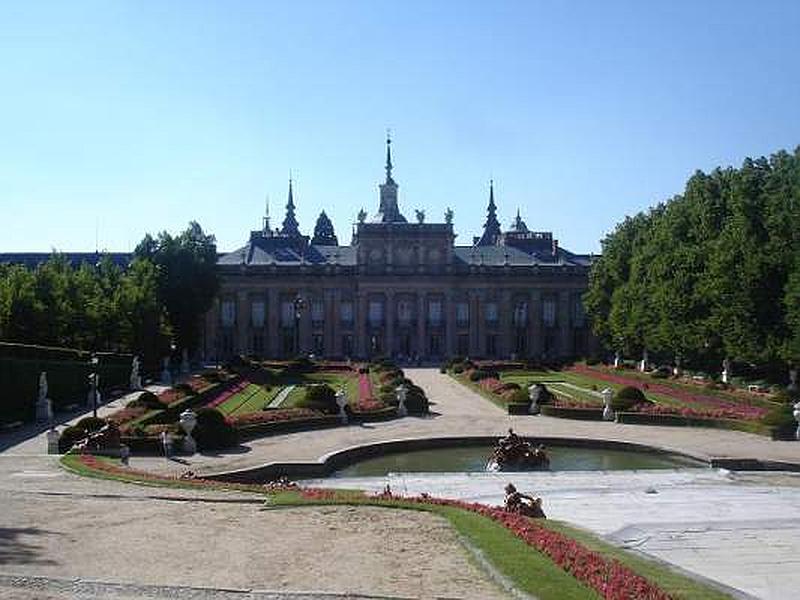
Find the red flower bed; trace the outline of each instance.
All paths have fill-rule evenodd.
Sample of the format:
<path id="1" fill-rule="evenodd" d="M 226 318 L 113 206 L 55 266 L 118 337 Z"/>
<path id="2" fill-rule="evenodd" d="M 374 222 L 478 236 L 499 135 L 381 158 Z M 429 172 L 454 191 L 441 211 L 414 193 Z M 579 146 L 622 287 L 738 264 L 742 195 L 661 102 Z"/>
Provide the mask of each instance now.
<path id="1" fill-rule="evenodd" d="M 561 396 L 557 396 L 552 405 L 559 408 L 582 409 L 595 409 L 602 408 L 602 403 L 591 403 L 593 402 L 565 398 Z"/>
<path id="2" fill-rule="evenodd" d="M 359 373 L 358 385 L 359 397 L 359 402 L 373 398 L 372 393 L 372 387 L 370 379 L 368 373 Z"/>
<path id="3" fill-rule="evenodd" d="M 360 399 L 351 406 L 355 412 L 372 412 L 384 409 L 388 406 L 382 401 L 370 398 L 365 399 Z"/>
<path id="4" fill-rule="evenodd" d="M 501 524 L 529 545 L 546 555 L 565 571 L 597 591 L 600 596 L 608 600 L 669 600 L 670 596 L 653 584 L 616 560 L 608 560 L 565 535 L 551 530 L 526 517 L 483 504 L 431 497 L 426 495 L 411 497 L 393 496 L 389 492 L 370 498 L 358 493 L 347 493 L 347 499 L 352 501 L 417 503 L 452 507 L 473 512 Z M 180 482 L 186 486 L 259 492 L 276 490 L 275 485 L 241 484 L 220 482 L 191 477 L 158 475 L 121 467 L 91 455 L 79 455 L 80 462 L 88 468 L 111 475 L 153 482 Z M 343 496 L 341 492 L 317 488 L 305 488 L 300 491 L 302 498 L 313 501 L 334 501 Z M 285 489 L 296 489 L 290 485 Z"/>
<path id="5" fill-rule="evenodd" d="M 245 378 L 238 381 L 238 382 L 224 390 L 212 400 L 206 404 L 206 408 L 215 408 L 246 388 L 251 382 Z"/>
<path id="6" fill-rule="evenodd" d="M 323 415 L 320 412 L 305 408 L 288 408 L 284 409 L 274 409 L 254 412 L 227 418 L 228 423 L 235 427 L 256 424 L 276 422 L 282 422 L 300 420 L 317 417 Z"/>
<path id="7" fill-rule="evenodd" d="M 654 412 L 651 414 L 679 414 L 709 418 L 728 418 L 744 420 L 760 420 L 769 410 L 763 407 L 736 403 L 712 396 L 698 394 L 661 384 L 647 382 L 647 391 L 670 397 L 687 404 L 687 413 L 682 413 L 683 407 L 668 407 L 659 405 L 652 411 L 674 411 L 672 412 Z M 594 378 L 622 385 L 640 387 L 644 384 L 639 380 L 607 372 L 581 365 L 574 365 L 571 370 Z M 648 412 L 644 410 L 639 412 Z"/>

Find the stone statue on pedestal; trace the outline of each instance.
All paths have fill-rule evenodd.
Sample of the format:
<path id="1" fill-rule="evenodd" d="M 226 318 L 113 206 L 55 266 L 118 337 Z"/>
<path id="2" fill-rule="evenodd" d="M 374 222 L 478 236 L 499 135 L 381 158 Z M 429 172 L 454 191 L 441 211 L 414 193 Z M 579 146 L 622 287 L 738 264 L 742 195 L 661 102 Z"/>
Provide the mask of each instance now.
<path id="1" fill-rule="evenodd" d="M 48 397 L 48 385 L 46 372 L 42 371 L 39 378 L 39 385 L 38 396 L 36 404 L 36 418 L 38 422 L 51 422 L 53 418 L 52 402 Z"/>

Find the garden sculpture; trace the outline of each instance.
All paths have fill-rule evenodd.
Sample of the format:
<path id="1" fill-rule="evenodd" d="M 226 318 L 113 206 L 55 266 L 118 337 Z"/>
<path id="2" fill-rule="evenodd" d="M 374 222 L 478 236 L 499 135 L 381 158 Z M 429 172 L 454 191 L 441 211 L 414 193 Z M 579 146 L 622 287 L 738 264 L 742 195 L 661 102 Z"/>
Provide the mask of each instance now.
<path id="1" fill-rule="evenodd" d="M 509 428 L 507 436 L 499 439 L 487 464 L 486 471 L 525 470 L 545 469 L 549 467 L 549 459 L 544 446 L 540 444 L 534 448 L 531 443 L 514 433 L 513 429 Z"/>
<path id="2" fill-rule="evenodd" d="M 339 415 L 341 423 L 345 426 L 348 422 L 348 416 L 344 408 L 347 406 L 347 396 L 344 390 L 341 389 L 336 392 L 335 397 L 337 405 L 339 408 Z"/>
<path id="3" fill-rule="evenodd" d="M 405 402 L 407 395 L 408 390 L 405 385 L 401 385 L 396 388 L 396 395 L 398 403 L 397 413 L 399 417 L 404 417 L 408 415 L 408 411 Z"/>
<path id="4" fill-rule="evenodd" d="M 542 502 L 541 498 L 535 498 L 527 494 L 519 492 L 513 484 L 510 483 L 505 486 L 505 499 L 504 506 L 506 511 L 512 513 L 535 518 L 546 518 L 541 506 Z"/>
<path id="5" fill-rule="evenodd" d="M 197 423 L 197 417 L 195 412 L 190 409 L 187 409 L 180 414 L 179 423 L 186 435 L 183 442 L 183 449 L 190 454 L 194 454 L 196 451 L 196 443 L 191 434 Z"/>
<path id="6" fill-rule="evenodd" d="M 142 389 L 142 381 L 140 373 L 140 362 L 138 356 L 134 356 L 132 361 L 132 365 L 130 379 L 130 390 L 136 391 Z"/>
<path id="7" fill-rule="evenodd" d="M 614 421 L 615 417 L 614 412 L 612 407 L 613 391 L 609 388 L 604 388 L 601 393 L 603 400 L 604 405 L 603 414 L 603 420 L 608 421 Z"/>
<path id="8" fill-rule="evenodd" d="M 532 415 L 539 414 L 540 410 L 538 404 L 540 393 L 540 389 L 538 384 L 532 384 L 528 389 L 530 404 L 528 412 Z"/>
<path id="9" fill-rule="evenodd" d="M 40 374 L 39 381 L 38 398 L 36 404 L 36 419 L 40 422 L 52 422 L 53 418 L 52 402 L 48 397 L 48 385 L 46 372 L 42 371 Z"/>
<path id="10" fill-rule="evenodd" d="M 797 441 L 800 441 L 800 400 L 794 404 L 793 409 L 793 415 L 798 425 L 797 429 L 795 433 L 795 437 Z"/>

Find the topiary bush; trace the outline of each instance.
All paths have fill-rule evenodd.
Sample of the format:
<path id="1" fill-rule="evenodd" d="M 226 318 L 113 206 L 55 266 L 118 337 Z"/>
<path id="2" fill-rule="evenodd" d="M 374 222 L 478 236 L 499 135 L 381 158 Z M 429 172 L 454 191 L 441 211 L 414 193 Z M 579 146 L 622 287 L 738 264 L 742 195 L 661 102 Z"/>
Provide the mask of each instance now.
<path id="1" fill-rule="evenodd" d="M 63 430 L 59 438 L 58 446 L 60 453 L 66 453 L 77 443 L 86 437 L 86 432 L 82 427 L 76 426 L 70 426 Z"/>
<path id="2" fill-rule="evenodd" d="M 411 389 L 407 394 L 405 401 L 405 405 L 409 413 L 417 415 L 429 413 L 429 402 L 426 396 L 422 393 L 416 389 Z"/>
<path id="3" fill-rule="evenodd" d="M 649 401 L 645 396 L 641 389 L 632 386 L 628 386 L 623 388 L 616 393 L 612 400 L 612 409 L 615 411 L 627 411 L 637 404 L 645 403 L 649 403 Z"/>
<path id="4" fill-rule="evenodd" d="M 158 397 L 153 393 L 148 391 L 144 391 L 135 399 L 129 402 L 126 406 L 130 408 L 143 407 L 150 409 L 157 409 L 164 408 L 164 405 L 160 402 Z"/>
<path id="5" fill-rule="evenodd" d="M 105 420 L 99 417 L 87 416 L 78 421 L 75 427 L 79 428 L 86 433 L 91 433 L 99 430 L 103 428 L 107 423 Z"/>
<path id="6" fill-rule="evenodd" d="M 336 392 L 332 387 L 326 384 L 308 385 L 305 390 L 305 397 L 296 405 L 302 408 L 308 408 L 314 410 L 318 410 L 326 413 L 333 414 L 338 413 L 338 406 L 336 400 Z"/>
<path id="7" fill-rule="evenodd" d="M 235 432 L 222 413 L 216 408 L 202 408 L 197 411 L 197 424 L 192 433 L 193 438 L 196 440 L 198 447 L 202 450 L 224 448 L 233 445 L 236 439 Z"/>

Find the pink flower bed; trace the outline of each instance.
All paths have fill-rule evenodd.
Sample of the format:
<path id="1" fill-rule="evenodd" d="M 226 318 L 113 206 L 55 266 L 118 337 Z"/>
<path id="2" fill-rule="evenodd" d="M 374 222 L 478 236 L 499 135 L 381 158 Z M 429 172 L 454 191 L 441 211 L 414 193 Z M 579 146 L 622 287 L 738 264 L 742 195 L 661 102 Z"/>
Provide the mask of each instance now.
<path id="1" fill-rule="evenodd" d="M 320 412 L 305 408 L 289 408 L 285 409 L 279 409 L 259 411 L 227 418 L 228 423 L 234 426 L 242 426 L 256 424 L 300 420 L 322 416 Z"/>
<path id="2" fill-rule="evenodd" d="M 206 408 L 214 408 L 220 405 L 236 394 L 245 389 L 251 382 L 246 379 L 242 379 L 224 390 L 212 400 L 206 404 Z"/>
<path id="3" fill-rule="evenodd" d="M 709 418 L 727 418 L 745 420 L 760 420 L 769 410 L 763 407 L 736 403 L 712 396 L 698 394 L 661 384 L 647 382 L 647 391 L 676 399 L 688 405 L 687 407 L 673 407 L 658 405 L 653 411 L 674 411 L 672 412 L 655 412 L 651 414 L 681 414 L 685 416 L 693 416 Z M 581 365 L 571 367 L 572 371 L 605 381 L 627 386 L 642 387 L 642 382 L 635 379 L 614 374 Z M 680 412 L 684 410 L 689 413 Z M 639 412 L 648 412 L 643 410 Z"/>

